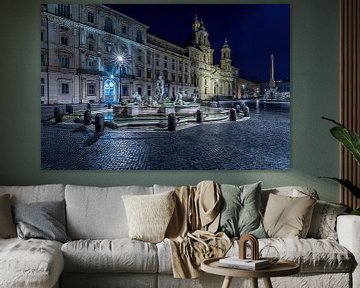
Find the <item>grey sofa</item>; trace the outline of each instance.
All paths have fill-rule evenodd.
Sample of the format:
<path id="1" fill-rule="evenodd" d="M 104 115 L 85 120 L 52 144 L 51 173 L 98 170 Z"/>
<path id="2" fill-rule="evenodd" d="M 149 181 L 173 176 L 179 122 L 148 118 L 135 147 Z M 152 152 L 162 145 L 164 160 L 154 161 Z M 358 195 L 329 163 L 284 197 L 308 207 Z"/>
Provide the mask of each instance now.
<path id="1" fill-rule="evenodd" d="M 64 244 L 54 241 L 36 239 L 22 240 L 17 238 L 0 239 L 0 288 L 21 287 L 60 287 L 64 288 L 119 287 L 162 287 L 166 288 L 177 287 L 221 287 L 223 277 L 207 274 L 197 279 L 174 279 L 172 275 L 170 246 L 165 241 L 155 244 L 128 239 L 128 228 L 122 195 L 138 195 L 159 193 L 171 190 L 175 187 L 155 185 L 151 187 L 136 186 L 98 187 L 53 184 L 55 185 L 21 186 L 0 186 L 0 195 L 10 194 L 12 203 L 26 203 L 43 201 L 66 200 L 67 235 L 73 240 Z M 327 239 L 286 239 L 274 238 L 260 239 L 260 247 L 270 244 L 276 247 L 281 257 L 297 261 L 301 266 L 301 273 L 290 277 L 281 277 L 272 279 L 274 287 L 360 287 L 360 271 L 357 264 L 360 259 L 360 216 L 342 215 L 337 218 L 338 241 Z M 271 189 L 279 194 L 290 195 L 294 193 L 292 187 Z M 250 282 L 244 279 L 234 279 L 233 285 L 250 285 Z M 238 247 L 235 241 L 232 247 L 227 255 L 236 255 Z M 264 190 L 263 194 L 265 199 L 270 190 Z M 259 281 L 261 287 L 263 281 Z"/>

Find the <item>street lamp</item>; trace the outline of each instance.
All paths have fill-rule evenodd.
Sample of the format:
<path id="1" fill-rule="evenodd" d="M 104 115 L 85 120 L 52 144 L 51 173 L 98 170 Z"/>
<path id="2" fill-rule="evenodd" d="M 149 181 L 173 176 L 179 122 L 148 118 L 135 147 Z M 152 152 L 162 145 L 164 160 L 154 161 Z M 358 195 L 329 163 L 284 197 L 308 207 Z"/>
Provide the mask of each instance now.
<path id="1" fill-rule="evenodd" d="M 218 89 L 219 85 L 219 79 L 217 78 L 215 79 L 216 91 L 217 106 L 218 107 L 220 107 L 219 98 L 219 93 Z"/>
<path id="2" fill-rule="evenodd" d="M 119 66 L 119 103 L 121 103 L 122 93 L 122 84 L 121 80 L 122 72 L 122 67 L 124 63 L 124 57 L 122 55 L 118 55 L 116 58 L 118 62 Z"/>
<path id="3" fill-rule="evenodd" d="M 242 83 L 243 97 L 243 98 L 247 98 L 245 96 L 245 86 L 247 85 L 243 84 Z"/>

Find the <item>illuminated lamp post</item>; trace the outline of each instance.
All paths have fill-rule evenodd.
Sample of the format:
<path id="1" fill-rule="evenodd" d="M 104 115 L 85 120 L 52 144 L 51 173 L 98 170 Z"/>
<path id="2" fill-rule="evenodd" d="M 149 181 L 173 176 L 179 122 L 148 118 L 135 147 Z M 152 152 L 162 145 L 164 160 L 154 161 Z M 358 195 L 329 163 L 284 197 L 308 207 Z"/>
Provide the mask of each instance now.
<path id="1" fill-rule="evenodd" d="M 121 103 L 122 95 L 122 84 L 121 79 L 122 73 L 122 69 L 124 62 L 124 57 L 122 55 L 118 55 L 117 58 L 117 59 L 119 66 L 119 103 Z"/>
<path id="2" fill-rule="evenodd" d="M 242 83 L 243 97 L 243 98 L 247 98 L 245 96 L 245 86 L 247 85 L 243 84 Z"/>
<path id="3" fill-rule="evenodd" d="M 217 78 L 215 79 L 216 93 L 217 107 L 220 107 L 219 97 L 219 93 L 218 89 L 219 85 L 219 79 Z"/>

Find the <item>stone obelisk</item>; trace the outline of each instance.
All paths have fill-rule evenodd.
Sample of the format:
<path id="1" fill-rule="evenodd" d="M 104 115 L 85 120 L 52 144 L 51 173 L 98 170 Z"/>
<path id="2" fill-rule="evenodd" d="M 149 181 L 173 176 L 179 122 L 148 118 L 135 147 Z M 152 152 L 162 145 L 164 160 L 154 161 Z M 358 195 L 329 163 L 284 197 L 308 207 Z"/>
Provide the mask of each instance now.
<path id="1" fill-rule="evenodd" d="M 271 53 L 271 63 L 270 74 L 270 78 L 269 87 L 271 88 L 275 88 L 274 70 L 274 55 L 275 54 Z"/>

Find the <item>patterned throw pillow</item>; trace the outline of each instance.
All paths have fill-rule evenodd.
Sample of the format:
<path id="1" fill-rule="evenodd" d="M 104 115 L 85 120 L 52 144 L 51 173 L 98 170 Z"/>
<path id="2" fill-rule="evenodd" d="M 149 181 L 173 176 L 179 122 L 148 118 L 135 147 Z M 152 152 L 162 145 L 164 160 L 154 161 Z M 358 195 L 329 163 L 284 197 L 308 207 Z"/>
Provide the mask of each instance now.
<path id="1" fill-rule="evenodd" d="M 264 227 L 269 237 L 277 238 L 292 238 L 297 237 L 302 238 L 306 238 L 310 225 L 313 210 L 316 200 L 308 196 L 304 197 L 296 197 L 282 196 L 273 194 L 269 194 L 269 197 L 264 216 Z"/>
<path id="2" fill-rule="evenodd" d="M 11 238 L 16 237 L 16 232 L 15 225 L 13 222 L 13 218 L 11 213 L 11 209 L 10 198 L 9 194 L 5 194 L 5 195 L 0 196 L 0 238 Z"/>
<path id="3" fill-rule="evenodd" d="M 260 213 L 260 204 L 261 182 L 240 186 L 221 184 L 222 200 L 222 208 L 220 214 L 220 222 L 218 231 L 224 232 L 230 237 L 239 237 L 244 234 L 250 233 L 259 238 L 265 238 L 266 234 L 262 224 Z"/>
<path id="4" fill-rule="evenodd" d="M 174 191 L 151 195 L 126 195 L 122 196 L 125 208 L 129 229 L 129 238 L 154 243 L 161 242 L 164 238 L 167 227 L 174 211 L 175 203 L 173 196 Z"/>
<path id="5" fill-rule="evenodd" d="M 328 239 L 337 240 L 336 223 L 337 217 L 345 212 L 347 208 L 346 206 L 327 202 L 318 200 L 315 205 L 312 217 L 310 228 L 308 234 L 308 238 L 323 239 Z"/>

